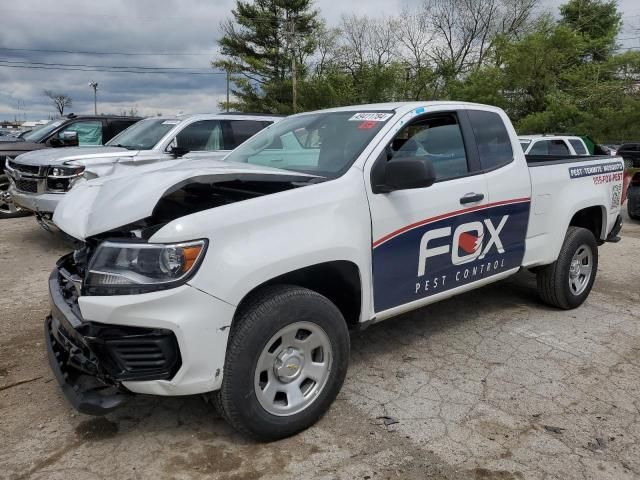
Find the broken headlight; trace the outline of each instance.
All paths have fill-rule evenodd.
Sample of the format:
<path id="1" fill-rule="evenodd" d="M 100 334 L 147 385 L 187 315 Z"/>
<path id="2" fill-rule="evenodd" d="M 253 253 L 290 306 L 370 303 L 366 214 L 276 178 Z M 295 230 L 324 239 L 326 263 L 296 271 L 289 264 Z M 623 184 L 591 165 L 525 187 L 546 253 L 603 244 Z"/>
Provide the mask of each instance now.
<path id="1" fill-rule="evenodd" d="M 127 243 L 106 241 L 100 244 L 90 262 L 84 285 L 85 293 L 91 295 L 112 295 L 135 294 L 172 288 L 185 283 L 197 270 L 206 250 L 206 239 L 191 242 L 172 244 Z"/>

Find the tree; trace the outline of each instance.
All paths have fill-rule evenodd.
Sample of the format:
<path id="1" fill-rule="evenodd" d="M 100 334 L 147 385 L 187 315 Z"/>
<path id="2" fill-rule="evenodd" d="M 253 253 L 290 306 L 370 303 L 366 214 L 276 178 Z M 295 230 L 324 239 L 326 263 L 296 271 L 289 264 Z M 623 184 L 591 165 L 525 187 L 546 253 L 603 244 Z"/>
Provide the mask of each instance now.
<path id="1" fill-rule="evenodd" d="M 598 61 L 603 61 L 614 52 L 616 45 L 615 41 L 622 25 L 621 16 L 617 9 L 616 0 L 570 0 L 559 8 L 562 18 L 561 23 L 581 35 L 584 41 L 584 54 L 589 60 Z"/>
<path id="2" fill-rule="evenodd" d="M 50 90 L 44 90 L 44 95 L 48 97 L 52 102 L 52 103 L 61 116 L 64 114 L 64 108 L 72 106 L 72 99 L 68 95 L 60 93 L 55 93 Z"/>
<path id="3" fill-rule="evenodd" d="M 278 113 L 292 113 L 293 93 L 292 80 L 293 76 L 303 78 L 306 73 L 305 60 L 314 53 L 316 35 L 321 26 L 317 11 L 311 8 L 312 0 L 256 0 L 252 2 L 237 0 L 236 7 L 232 12 L 233 20 L 228 20 L 222 24 L 223 35 L 219 42 L 223 58 L 212 62 L 213 66 L 229 72 L 234 85 L 232 92 L 237 100 L 227 106 L 225 101 L 220 106 L 224 108 L 229 107 L 237 110 Z"/>

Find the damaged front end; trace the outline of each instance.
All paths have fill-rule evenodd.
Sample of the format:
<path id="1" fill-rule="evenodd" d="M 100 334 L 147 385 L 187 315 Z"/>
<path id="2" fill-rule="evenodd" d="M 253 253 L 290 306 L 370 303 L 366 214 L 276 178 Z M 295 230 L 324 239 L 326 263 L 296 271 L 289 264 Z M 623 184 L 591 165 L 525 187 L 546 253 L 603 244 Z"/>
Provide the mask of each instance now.
<path id="1" fill-rule="evenodd" d="M 78 298 L 82 292 L 83 270 L 86 266 L 81 255 L 88 253 L 81 251 L 61 258 L 49 279 L 49 289 L 51 304 L 51 313 L 45 321 L 45 338 L 50 365 L 65 395 L 73 406 L 82 413 L 100 415 L 110 412 L 128 400 L 131 395 L 122 385 L 122 381 L 170 380 L 180 368 L 181 358 L 175 335 L 169 330 L 99 324 L 85 321 L 82 317 L 78 304 Z"/>

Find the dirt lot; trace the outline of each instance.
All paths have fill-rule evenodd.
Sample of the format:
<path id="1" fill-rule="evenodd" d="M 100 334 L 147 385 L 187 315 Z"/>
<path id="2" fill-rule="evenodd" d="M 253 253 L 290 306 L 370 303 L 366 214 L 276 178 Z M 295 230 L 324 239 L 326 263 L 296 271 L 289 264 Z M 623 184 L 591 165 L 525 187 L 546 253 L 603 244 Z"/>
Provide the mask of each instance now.
<path id="1" fill-rule="evenodd" d="M 93 418 L 74 412 L 64 400 L 48 368 L 43 347 L 43 320 L 48 310 L 46 280 L 55 260 L 67 249 L 40 229 L 30 217 L 0 223 L 0 437 L 0 479 L 214 478 L 227 479 L 281 478 L 350 478 L 517 479 L 640 479 L 640 264 L 640 224 L 626 221 L 622 243 L 602 246 L 598 278 L 587 304 L 572 312 L 556 311 L 541 305 L 536 298 L 534 277 L 528 273 L 370 328 L 352 336 L 352 364 L 342 393 L 323 421 L 297 437 L 266 445 L 252 443 L 234 433 L 200 397 L 165 399 L 140 397 L 106 418 Z"/>

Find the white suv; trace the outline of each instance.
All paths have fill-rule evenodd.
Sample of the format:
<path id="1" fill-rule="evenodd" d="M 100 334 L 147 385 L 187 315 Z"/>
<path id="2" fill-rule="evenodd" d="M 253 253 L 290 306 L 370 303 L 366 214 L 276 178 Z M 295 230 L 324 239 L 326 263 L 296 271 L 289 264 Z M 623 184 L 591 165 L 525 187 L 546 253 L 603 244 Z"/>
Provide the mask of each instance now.
<path id="1" fill-rule="evenodd" d="M 523 150 L 526 155 L 556 155 L 569 156 L 589 155 L 590 153 L 585 143 L 582 138 L 576 136 L 546 135 L 530 135 L 528 136 L 519 136 L 518 138 Z"/>

